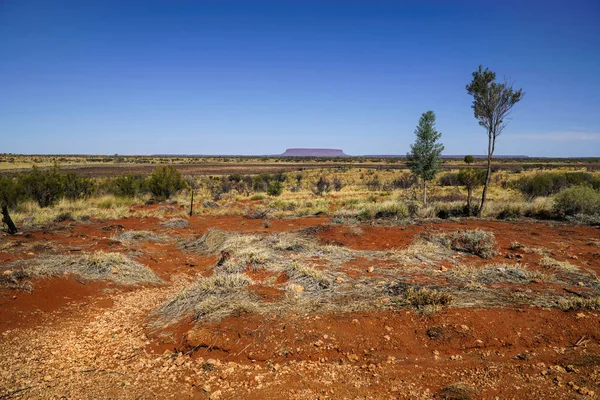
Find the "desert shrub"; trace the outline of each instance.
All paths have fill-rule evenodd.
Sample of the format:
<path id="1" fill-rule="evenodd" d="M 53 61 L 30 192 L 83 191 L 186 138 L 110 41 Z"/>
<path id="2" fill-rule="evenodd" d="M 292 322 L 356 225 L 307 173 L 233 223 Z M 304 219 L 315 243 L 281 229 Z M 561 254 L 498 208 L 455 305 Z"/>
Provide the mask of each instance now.
<path id="1" fill-rule="evenodd" d="M 541 172 L 531 176 L 520 178 L 516 183 L 516 187 L 524 194 L 529 197 L 546 196 L 555 194 L 568 187 L 580 185 L 588 185 L 596 189 L 600 189 L 600 178 L 587 172 Z"/>
<path id="2" fill-rule="evenodd" d="M 63 195 L 63 180 L 57 164 L 51 169 L 42 171 L 35 165 L 29 172 L 19 175 L 18 180 L 23 189 L 25 196 L 32 199 L 37 202 L 40 207 L 47 207 L 52 205 L 58 201 Z"/>
<path id="3" fill-rule="evenodd" d="M 268 181 L 264 181 L 264 176 L 256 176 L 253 178 L 252 185 L 252 189 L 256 192 L 265 192 L 267 189 L 268 185 Z"/>
<path id="4" fill-rule="evenodd" d="M 572 216 L 567 216 L 567 220 L 573 223 L 578 224 L 594 226 L 600 226 L 600 213 L 591 215 L 585 214 L 583 214 L 579 213 L 581 214 L 576 214 Z"/>
<path id="5" fill-rule="evenodd" d="M 23 194 L 22 188 L 20 185 L 19 181 L 10 177 L 0 176 L 0 206 L 15 207 Z"/>
<path id="6" fill-rule="evenodd" d="M 462 217 L 468 216 L 477 213 L 477 208 L 475 207 L 471 210 L 471 214 L 469 212 L 469 208 L 467 204 L 461 203 L 437 203 L 435 213 L 436 217 L 443 219 Z"/>
<path id="7" fill-rule="evenodd" d="M 556 212 L 562 216 L 573 216 L 578 214 L 589 215 L 595 215 L 600 214 L 600 192 L 597 191 L 590 187 L 584 186 L 575 186 L 570 188 L 565 189 L 556 195 L 553 207 Z"/>
<path id="8" fill-rule="evenodd" d="M 88 177 L 79 176 L 74 173 L 69 173 L 62 175 L 63 193 L 64 197 L 71 199 L 85 198 L 89 197 L 94 194 L 96 188 L 96 184 L 94 180 Z"/>
<path id="9" fill-rule="evenodd" d="M 343 185 L 343 184 L 340 178 L 338 177 L 334 177 L 333 182 L 333 186 L 334 190 L 338 192 L 342 189 Z"/>
<path id="10" fill-rule="evenodd" d="M 436 289 L 422 288 L 417 289 L 413 288 L 408 288 L 405 295 L 406 300 L 415 308 L 423 308 L 426 306 L 445 306 L 451 304 L 453 298 L 450 294 L 442 292 Z"/>
<path id="11" fill-rule="evenodd" d="M 491 258 L 498 253 L 495 250 L 496 243 L 494 235 L 492 232 L 477 230 L 465 230 L 455 232 L 450 235 L 450 247 L 454 250 L 470 253 L 485 259 Z"/>
<path id="12" fill-rule="evenodd" d="M 383 189 L 383 185 L 378 176 L 374 176 L 373 178 L 366 182 L 366 187 L 367 187 L 369 191 L 379 191 Z"/>
<path id="13" fill-rule="evenodd" d="M 322 176 L 321 176 L 317 182 L 313 185 L 312 189 L 313 193 L 320 196 L 330 192 L 331 188 L 331 184 L 329 180 Z"/>
<path id="14" fill-rule="evenodd" d="M 106 182 L 105 187 L 106 192 L 120 197 L 129 197 L 131 198 L 148 192 L 148 182 L 142 175 L 127 174 L 118 176 Z"/>
<path id="15" fill-rule="evenodd" d="M 398 177 L 392 180 L 391 184 L 390 185 L 392 189 L 406 189 L 410 188 L 416 184 L 417 182 L 417 178 L 415 175 L 408 173 L 403 173 Z"/>
<path id="16" fill-rule="evenodd" d="M 264 195 L 260 194 L 256 194 L 252 196 L 251 195 L 250 200 L 254 201 L 259 200 L 264 200 L 266 197 Z"/>
<path id="17" fill-rule="evenodd" d="M 496 216 L 497 219 L 505 220 L 516 219 L 523 215 L 522 208 L 517 204 L 506 204 L 499 210 Z"/>
<path id="18" fill-rule="evenodd" d="M 461 182 L 459 178 L 459 173 L 453 172 L 449 172 L 440 176 L 439 181 L 439 185 L 444 186 L 457 186 L 461 185 Z"/>
<path id="19" fill-rule="evenodd" d="M 284 187 L 282 182 L 278 180 L 276 180 L 268 183 L 267 190 L 267 194 L 271 196 L 278 196 L 282 194 Z"/>
<path id="20" fill-rule="evenodd" d="M 149 188 L 151 192 L 156 198 L 167 199 L 177 192 L 185 187 L 185 183 L 179 171 L 171 165 L 160 165 L 155 168 L 149 180 Z"/>
<path id="21" fill-rule="evenodd" d="M 404 203 L 393 201 L 384 201 L 386 202 L 379 203 L 367 204 L 363 205 L 359 211 L 357 216 L 359 220 L 383 219 L 392 218 L 406 218 L 410 215 L 407 207 Z"/>
<path id="22" fill-rule="evenodd" d="M 471 387 L 462 382 L 458 382 L 446 386 L 437 393 L 436 397 L 445 400 L 469 400 L 477 397 L 477 391 Z"/>
<path id="23" fill-rule="evenodd" d="M 600 297 L 585 298 L 577 297 L 573 297 L 571 298 L 562 298 L 558 300 L 557 304 L 558 308 L 564 311 L 576 310 L 587 309 L 587 310 L 600 311 Z"/>

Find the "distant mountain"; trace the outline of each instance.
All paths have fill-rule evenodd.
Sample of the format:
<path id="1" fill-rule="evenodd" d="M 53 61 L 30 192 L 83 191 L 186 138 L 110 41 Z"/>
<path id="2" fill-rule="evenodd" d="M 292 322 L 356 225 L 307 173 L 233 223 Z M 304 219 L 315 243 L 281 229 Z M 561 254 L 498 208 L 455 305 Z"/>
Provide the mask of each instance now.
<path id="1" fill-rule="evenodd" d="M 307 148 L 289 148 L 280 156 L 303 157 L 348 157 L 341 149 L 329 149 Z"/>

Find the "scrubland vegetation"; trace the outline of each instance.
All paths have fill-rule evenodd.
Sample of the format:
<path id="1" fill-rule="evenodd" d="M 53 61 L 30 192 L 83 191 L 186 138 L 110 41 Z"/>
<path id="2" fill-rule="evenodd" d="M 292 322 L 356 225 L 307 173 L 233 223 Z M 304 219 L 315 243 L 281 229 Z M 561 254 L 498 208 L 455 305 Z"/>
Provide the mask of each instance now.
<path id="1" fill-rule="evenodd" d="M 127 174 L 109 178 L 90 178 L 63 171 L 56 165 L 48 169 L 33 168 L 28 171 L 1 177 L 0 198 L 17 225 L 25 226 L 71 219 L 78 220 L 116 218 L 125 216 L 161 215 L 161 209 L 139 210 L 132 206 L 166 201 L 179 204 L 176 208 L 181 216 L 185 215 L 189 206 L 191 191 L 194 191 L 194 214 L 239 215 L 255 218 L 272 218 L 315 215 L 330 215 L 336 222 L 383 221 L 402 223 L 421 219 L 466 217 L 477 214 L 478 205 L 469 198 L 478 198 L 482 189 L 483 171 L 474 165 L 464 164 L 438 174 L 428 185 L 429 201 L 425 207 L 421 201 L 423 189 L 414 175 L 404 170 L 352 167 L 319 169 L 282 173 L 252 175 L 234 174 L 219 176 L 182 176 L 172 166 L 160 166 L 148 177 Z M 600 224 L 600 173 L 579 168 L 522 171 L 517 163 L 512 169 L 493 172 L 489 189 L 489 201 L 482 217 L 498 219 L 532 218 L 595 225 Z"/>

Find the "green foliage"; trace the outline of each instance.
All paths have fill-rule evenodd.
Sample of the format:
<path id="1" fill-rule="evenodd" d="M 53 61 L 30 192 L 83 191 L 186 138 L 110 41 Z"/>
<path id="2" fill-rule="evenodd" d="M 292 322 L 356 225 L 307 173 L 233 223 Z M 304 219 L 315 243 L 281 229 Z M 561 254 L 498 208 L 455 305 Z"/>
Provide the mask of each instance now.
<path id="1" fill-rule="evenodd" d="M 385 219 L 398 219 L 407 218 L 409 215 L 409 211 L 407 207 L 404 203 L 392 201 L 387 201 L 382 203 L 366 204 L 362 206 L 357 217 L 360 220 Z"/>
<path id="2" fill-rule="evenodd" d="M 46 170 L 42 170 L 34 165 L 29 172 L 21 174 L 18 178 L 22 187 L 25 196 L 36 201 L 40 207 L 47 207 L 57 202 L 63 194 L 63 179 L 57 164 L 52 169 Z"/>
<path id="3" fill-rule="evenodd" d="M 588 185 L 596 189 L 600 189 L 600 178 L 589 173 L 585 172 L 541 172 L 531 176 L 522 177 L 514 183 L 517 189 L 525 195 L 530 197 L 547 196 L 555 194 L 568 187 L 579 185 Z"/>
<path id="4" fill-rule="evenodd" d="M 0 206 L 12 207 L 16 206 L 19 200 L 22 195 L 22 188 L 17 180 L 10 177 L 0 176 Z"/>
<path id="5" fill-rule="evenodd" d="M 482 194 L 481 204 L 477 213 L 481 216 L 484 210 L 488 187 L 492 170 L 491 163 L 495 148 L 496 139 L 504 129 L 506 125 L 505 119 L 509 114 L 513 106 L 523 98 L 524 94 L 523 89 L 513 90 L 512 85 L 506 82 L 502 83 L 496 83 L 496 74 L 487 68 L 484 70 L 480 64 L 477 71 L 472 73 L 473 79 L 466 87 L 467 93 L 473 97 L 472 109 L 475 117 L 478 121 L 480 126 L 485 127 L 488 137 L 488 153 L 486 177 Z"/>
<path id="6" fill-rule="evenodd" d="M 156 197 L 164 199 L 168 199 L 174 194 L 185 187 L 185 183 L 181 175 L 177 169 L 170 165 L 159 165 L 154 170 L 149 180 L 149 188 L 152 194 Z"/>
<path id="7" fill-rule="evenodd" d="M 477 168 L 461 168 L 457 175 L 457 182 L 461 185 L 465 186 L 468 189 L 473 189 L 478 187 L 484 184 L 485 180 L 485 171 Z"/>
<path id="8" fill-rule="evenodd" d="M 467 93 L 473 97 L 472 108 L 476 119 L 478 119 L 480 125 L 486 128 L 491 138 L 495 139 L 501 132 L 505 126 L 505 119 L 514 105 L 520 101 L 524 96 L 523 89 L 513 90 L 512 85 L 506 82 L 502 83 L 496 83 L 496 73 L 480 65 L 477 71 L 473 72 L 473 79 L 466 87 Z M 493 146 L 490 153 L 493 154 Z"/>
<path id="9" fill-rule="evenodd" d="M 62 175 L 62 182 L 63 196 L 69 199 L 87 198 L 94 194 L 96 190 L 96 184 L 94 180 L 88 177 L 79 176 L 74 173 L 68 173 Z"/>
<path id="10" fill-rule="evenodd" d="M 584 186 L 573 186 L 573 187 L 565 189 L 556 195 L 553 207 L 556 212 L 562 216 L 589 215 L 593 215 L 600 214 L 600 192 L 590 187 Z"/>
<path id="11" fill-rule="evenodd" d="M 409 167 L 414 174 L 426 181 L 432 180 L 439 171 L 441 162 L 439 157 L 444 149 L 443 145 L 437 142 L 440 138 L 442 134 L 435 130 L 435 113 L 432 111 L 426 111 L 420 118 L 418 127 L 415 131 L 416 139 L 415 143 L 411 145 L 411 150 L 407 155 L 408 163 Z"/>
<path id="12" fill-rule="evenodd" d="M 107 182 L 106 187 L 107 192 L 119 197 L 127 197 L 132 198 L 148 192 L 148 181 L 141 175 L 128 174 L 115 177 Z"/>
<path id="13" fill-rule="evenodd" d="M 464 160 L 464 162 L 468 165 L 472 164 L 474 161 L 474 157 L 471 155 L 466 155 L 463 160 Z"/>
<path id="14" fill-rule="evenodd" d="M 267 194 L 271 196 L 278 196 L 282 194 L 284 187 L 281 181 L 270 181 L 268 185 L 267 190 Z"/>
<path id="15" fill-rule="evenodd" d="M 457 186 L 461 184 L 458 177 L 458 173 L 456 172 L 449 172 L 442 174 L 439 178 L 439 185 L 444 186 Z"/>

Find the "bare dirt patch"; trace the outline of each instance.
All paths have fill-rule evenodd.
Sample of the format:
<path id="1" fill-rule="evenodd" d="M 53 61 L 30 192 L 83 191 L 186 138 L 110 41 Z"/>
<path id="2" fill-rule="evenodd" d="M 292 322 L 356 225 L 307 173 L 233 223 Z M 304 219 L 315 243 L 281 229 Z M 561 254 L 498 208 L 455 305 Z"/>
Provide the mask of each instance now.
<path id="1" fill-rule="evenodd" d="M 595 398 L 600 392 L 600 313 L 589 306 L 599 294 L 595 281 L 600 270 L 599 229 L 539 223 L 468 220 L 400 226 L 345 225 L 329 224 L 329 218 L 273 219 L 267 229 L 261 221 L 237 217 L 192 216 L 180 227 L 163 226 L 158 218 L 129 218 L 99 223 L 71 223 L 1 239 L 0 268 L 45 256 L 77 256 L 97 252 L 115 252 L 150 268 L 163 284 L 127 286 L 108 280 L 78 282 L 74 275 L 32 279 L 33 291 L 0 287 L 0 398 L 98 398 L 213 398 L 429 398 Z M 486 259 L 472 254 L 432 245 L 423 237 L 476 229 L 492 232 L 496 238 L 496 254 Z M 193 313 L 183 313 L 169 325 L 152 324 L 154 314 L 187 291 Z M 210 229 L 224 233 L 205 248 L 184 245 L 199 242 Z M 147 238 L 118 238 L 126 231 L 149 231 Z M 583 306 L 564 312 L 557 302 L 564 299 Z M 212 318 L 197 318 L 200 305 L 203 310 L 222 310 Z M 230 285 L 218 280 L 235 276 L 241 279 Z M 252 307 L 234 307 L 249 299 Z M 218 298 L 225 295 L 228 310 Z M 453 297 L 446 303 L 443 294 Z M 190 291 L 199 286 L 205 291 Z"/>

